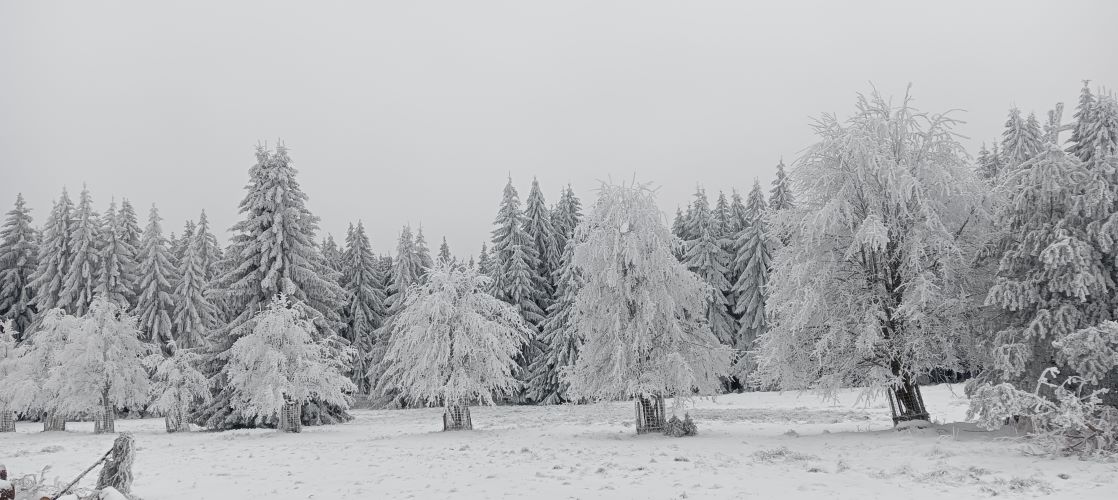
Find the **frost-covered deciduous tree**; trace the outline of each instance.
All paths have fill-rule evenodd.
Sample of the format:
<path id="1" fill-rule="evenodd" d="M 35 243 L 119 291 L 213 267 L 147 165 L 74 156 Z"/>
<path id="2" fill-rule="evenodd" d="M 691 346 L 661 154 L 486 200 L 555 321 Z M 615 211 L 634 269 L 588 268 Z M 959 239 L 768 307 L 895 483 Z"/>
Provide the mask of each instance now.
<path id="1" fill-rule="evenodd" d="M 151 401 L 150 410 L 164 415 L 167 433 L 190 431 L 190 424 L 187 417 L 193 407 L 206 402 L 210 399 L 209 381 L 199 369 L 202 361 L 202 356 L 199 350 L 180 348 L 172 341 L 166 344 L 166 354 L 161 352 L 150 355 L 144 360 L 146 366 L 152 371 L 151 384 Z"/>
<path id="2" fill-rule="evenodd" d="M 35 292 L 35 306 L 40 315 L 51 309 L 58 307 L 71 257 L 69 238 L 73 208 L 73 204 L 64 188 L 59 200 L 53 205 L 51 214 L 39 236 L 39 250 L 37 266 L 30 286 Z"/>
<path id="3" fill-rule="evenodd" d="M 403 308 L 395 318 L 385 359 L 389 362 L 385 378 L 408 399 L 426 405 L 441 405 L 445 407 L 444 430 L 473 428 L 468 409 L 471 403 L 494 405 L 494 394 L 512 394 L 521 385 L 513 373 L 517 368 L 516 358 L 524 343 L 533 335 L 531 326 L 524 322 L 516 308 L 495 298 L 486 291 L 489 279 L 472 270 L 440 263 L 430 270 L 424 282 L 411 288 Z"/>
<path id="4" fill-rule="evenodd" d="M 575 365 L 561 374 L 570 385 L 568 392 L 572 399 L 613 399 L 635 397 L 638 411 L 652 409 L 638 420 L 638 428 L 657 429 L 664 425 L 663 397 L 675 397 L 678 404 L 695 393 L 709 394 L 719 389 L 719 377 L 728 372 L 730 350 L 719 343 L 704 320 L 709 288 L 699 277 L 685 268 L 672 253 L 674 239 L 655 200 L 655 192 L 647 186 L 602 184 L 594 207 L 575 232 L 572 264 L 584 280 L 575 297 L 576 309 L 572 324 L 583 342 Z"/>
<path id="5" fill-rule="evenodd" d="M 208 300 L 209 283 L 206 279 L 206 254 L 207 238 L 199 226 L 195 231 L 191 241 L 186 244 L 177 274 L 178 280 L 174 290 L 174 306 L 171 316 L 171 334 L 177 347 L 185 348 L 205 347 L 209 331 L 218 326 L 218 309 Z"/>
<path id="6" fill-rule="evenodd" d="M 135 303 L 135 293 L 137 286 L 136 248 L 129 243 L 124 224 L 113 200 L 104 216 L 101 227 L 100 267 L 98 271 L 98 281 L 96 293 L 104 295 L 106 299 L 128 309 Z"/>
<path id="7" fill-rule="evenodd" d="M 712 331 L 722 344 L 732 345 L 738 327 L 729 310 L 726 296 L 732 286 L 727 277 L 730 273 L 731 256 L 725 251 L 726 243 L 719 234 L 720 230 L 717 219 L 711 211 L 704 191 L 700 189 L 696 194 L 691 220 L 688 221 L 688 233 L 695 237 L 691 240 L 685 241 L 685 251 L 683 261 L 688 268 L 702 278 L 709 286 L 706 317 Z"/>
<path id="8" fill-rule="evenodd" d="M 889 388 L 899 403 L 896 420 L 928 420 L 916 378 L 937 369 L 959 369 L 965 354 L 960 346 L 970 333 L 965 282 L 970 276 L 967 240 L 975 238 L 983 190 L 952 130 L 950 117 L 921 113 L 909 106 L 909 96 L 896 108 L 876 92 L 869 97 L 859 96 L 856 114 L 845 122 L 826 114 L 814 126 L 820 140 L 803 155 L 792 175 L 798 198 L 796 207 L 775 212 L 771 217 L 778 235 L 789 236 L 787 244 L 775 252 L 766 305 L 773 323 L 758 341 L 759 382 L 788 389 L 815 389 L 829 395 L 841 387 L 860 386 L 872 391 Z"/>
<path id="9" fill-rule="evenodd" d="M 89 310 L 80 320 L 80 325 L 70 336 L 59 354 L 60 367 L 52 371 L 45 385 L 48 393 L 57 395 L 53 410 L 63 414 L 79 414 L 95 410 L 95 433 L 114 433 L 115 410 L 126 407 L 136 407 L 148 403 L 149 379 L 142 361 L 150 352 L 149 345 L 140 341 L 135 319 L 117 304 L 99 294 L 90 305 Z"/>
<path id="10" fill-rule="evenodd" d="M 83 188 L 70 230 L 69 245 L 71 256 L 57 305 L 78 316 L 84 315 L 93 299 L 97 284 L 97 276 L 101 263 L 99 248 L 100 219 L 93 207 L 93 202 L 88 188 Z"/>
<path id="11" fill-rule="evenodd" d="M 35 315 L 34 301 L 35 293 L 31 285 L 37 267 L 39 246 L 32 224 L 32 218 L 21 194 L 18 194 L 13 210 L 9 211 L 0 232 L 0 321 L 7 319 L 12 321 L 12 327 L 15 332 L 24 332 L 29 329 Z"/>
<path id="12" fill-rule="evenodd" d="M 174 310 L 173 287 L 177 278 L 171 259 L 170 251 L 163 235 L 160 215 L 154 204 L 149 213 L 149 220 L 142 237 L 139 259 L 139 290 L 135 311 L 138 318 L 138 326 L 145 340 L 152 342 L 164 342 L 172 340 L 171 316 Z"/>
<path id="13" fill-rule="evenodd" d="M 10 355 L 6 364 L 6 375 L 0 382 L 0 399 L 7 401 L 11 409 L 18 412 L 43 412 L 44 431 L 64 431 L 67 414 L 61 411 L 61 400 L 56 386 L 48 383 L 51 376 L 62 369 L 62 351 L 80 326 L 80 320 L 59 308 L 55 308 L 45 312 L 37 323 L 37 330 L 24 334 L 24 339 L 17 348 L 12 359 Z"/>
<path id="14" fill-rule="evenodd" d="M 334 356 L 333 349 L 313 337 L 317 329 L 305 313 L 306 307 L 297 307 L 289 302 L 286 296 L 280 294 L 252 322 L 252 330 L 238 339 L 228 351 L 229 359 L 223 370 L 233 412 L 242 418 L 254 422 L 258 425 L 275 423 L 280 431 L 300 432 L 302 406 L 311 400 L 346 409 L 351 405 L 350 395 L 356 388 L 342 373 L 347 367 Z"/>
<path id="15" fill-rule="evenodd" d="M 378 275 L 376 258 L 372 253 L 371 246 L 363 224 L 360 220 L 355 227 L 351 227 L 346 240 L 345 260 L 347 272 L 342 284 L 348 294 L 348 302 L 345 309 L 347 324 L 345 336 L 357 350 L 354 366 L 352 371 L 354 382 L 361 393 L 369 394 L 371 387 L 367 375 L 370 369 L 369 362 L 369 355 L 376 341 L 375 333 L 383 324 L 385 313 L 384 305 L 385 293 L 382 280 Z"/>
<path id="16" fill-rule="evenodd" d="M 319 219 L 306 208 L 307 195 L 302 191 L 286 147 L 281 144 L 273 151 L 261 146 L 256 149 L 257 163 L 250 169 L 246 195 L 239 205 L 242 219 L 233 226 L 233 235 L 226 253 L 226 270 L 214 283 L 215 297 L 236 314 L 228 323 L 211 333 L 211 348 L 204 367 L 215 391 L 212 401 L 191 415 L 195 423 L 215 429 L 254 425 L 255 419 L 247 417 L 233 406 L 234 388 L 228 381 L 226 367 L 233 344 L 252 330 L 257 313 L 265 309 L 277 294 L 285 294 L 315 327 L 315 339 L 325 342 L 341 341 L 336 332 L 344 326 L 339 313 L 344 304 L 345 292 L 336 281 L 338 273 L 327 265 L 316 243 Z M 344 406 L 328 407 L 320 413 L 329 423 L 349 419 Z M 343 349 L 339 346 L 335 354 L 340 358 L 347 357 Z"/>

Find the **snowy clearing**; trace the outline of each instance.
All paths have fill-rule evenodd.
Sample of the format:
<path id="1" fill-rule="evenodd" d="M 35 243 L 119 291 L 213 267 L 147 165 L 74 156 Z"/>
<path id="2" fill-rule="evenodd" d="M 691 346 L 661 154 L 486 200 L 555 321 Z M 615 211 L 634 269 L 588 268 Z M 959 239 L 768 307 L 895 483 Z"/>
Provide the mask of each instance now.
<path id="1" fill-rule="evenodd" d="M 824 402 L 812 394 L 746 393 L 698 401 L 691 412 L 700 425 L 700 436 L 691 438 L 634 435 L 632 403 L 611 403 L 583 406 L 509 406 L 474 409 L 475 431 L 441 433 L 441 409 L 395 410 L 354 410 L 355 421 L 344 425 L 306 428 L 302 434 L 285 434 L 266 429 L 165 434 L 162 419 L 117 421 L 117 430 L 135 432 L 138 451 L 133 491 L 145 499 L 254 498 L 535 498 L 895 498 L 899 493 L 910 499 L 1009 497 L 1113 498 L 1118 464 L 1025 456 L 1020 445 L 962 423 L 921 430 L 893 431 L 884 399 L 855 406 L 856 393 L 848 391 L 836 402 Z M 68 433 L 40 433 L 41 424 L 20 422 L 16 434 L 0 435 L 0 459 L 16 477 L 52 466 L 47 475 L 68 481 L 110 448 L 114 435 L 91 435 L 92 423 L 70 423 Z M 925 394 L 934 418 L 941 421 L 962 421 L 967 406 L 960 385 L 928 387 Z M 93 485 L 94 473 L 82 485 Z"/>

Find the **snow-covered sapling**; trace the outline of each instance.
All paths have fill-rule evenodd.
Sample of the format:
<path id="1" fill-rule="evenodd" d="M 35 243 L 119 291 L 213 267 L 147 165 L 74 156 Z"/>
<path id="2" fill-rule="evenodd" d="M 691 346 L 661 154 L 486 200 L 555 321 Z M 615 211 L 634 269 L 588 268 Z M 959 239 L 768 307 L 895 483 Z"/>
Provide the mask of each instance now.
<path id="1" fill-rule="evenodd" d="M 388 367 L 384 375 L 389 382 L 388 386 L 398 388 L 406 398 L 424 404 L 445 406 L 444 430 L 472 429 L 469 406 L 473 402 L 494 405 L 494 394 L 510 394 L 519 389 L 520 384 L 513 375 L 517 365 L 516 357 L 531 334 L 530 327 L 521 317 L 517 308 L 486 293 L 491 279 L 480 275 L 476 269 L 458 267 L 442 262 L 429 269 L 426 281 L 409 289 L 403 306 L 391 324 L 392 331 L 385 356 Z"/>
<path id="2" fill-rule="evenodd" d="M 144 362 L 153 370 L 151 390 L 153 402 L 148 409 L 164 415 L 167 432 L 190 431 L 187 416 L 193 405 L 210 401 L 209 381 L 199 369 L 202 356 L 194 350 L 180 348 L 172 341 L 166 345 L 167 356 L 162 353 L 151 354 Z"/>
<path id="3" fill-rule="evenodd" d="M 22 413 L 36 411 L 43 413 L 44 431 L 64 431 L 67 414 L 61 410 L 61 397 L 48 382 L 52 375 L 61 371 L 63 349 L 80 326 L 79 319 L 57 308 L 44 312 L 35 331 L 25 336 L 23 342 L 5 360 L 5 372 L 0 380 L 0 399 L 7 401 L 11 410 Z"/>
<path id="4" fill-rule="evenodd" d="M 712 394 L 721 386 L 719 377 L 729 371 L 730 349 L 721 345 L 705 320 L 710 291 L 698 275 L 687 270 L 674 256 L 675 238 L 665 223 L 665 217 L 656 204 L 655 191 L 646 185 L 621 185 L 603 184 L 591 213 L 576 230 L 572 262 L 585 281 L 577 292 L 573 325 L 584 341 L 575 365 L 561 374 L 570 384 L 571 397 L 601 400 L 636 397 L 637 433 L 661 431 L 665 422 L 664 397 L 675 397 L 675 410 L 692 394 Z"/>
<path id="5" fill-rule="evenodd" d="M 225 367 L 226 377 L 233 389 L 232 403 L 235 411 L 245 418 L 260 424 L 276 422 L 278 430 L 289 432 L 301 432 L 301 411 L 304 404 L 313 398 L 317 401 L 347 409 L 350 404 L 349 394 L 355 390 L 354 384 L 340 372 L 344 369 L 337 360 L 331 359 L 329 347 L 313 338 L 314 326 L 299 304 L 292 304 L 284 294 L 275 297 L 266 309 L 257 315 L 251 332 L 238 339 L 230 350 L 230 358 Z"/>

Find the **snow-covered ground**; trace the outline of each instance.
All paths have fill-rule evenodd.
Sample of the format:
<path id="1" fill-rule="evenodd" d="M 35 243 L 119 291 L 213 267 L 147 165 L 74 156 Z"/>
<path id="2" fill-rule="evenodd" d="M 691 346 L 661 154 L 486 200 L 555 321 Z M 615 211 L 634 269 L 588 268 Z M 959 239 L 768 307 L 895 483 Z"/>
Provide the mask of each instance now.
<path id="1" fill-rule="evenodd" d="M 135 433 L 137 445 L 134 492 L 147 500 L 246 498 L 292 499 L 319 498 L 784 498 L 934 499 L 987 497 L 1118 498 L 1118 464 L 1028 456 L 1004 433 L 987 433 L 966 424 L 938 426 L 934 429 L 893 431 L 885 400 L 858 403 L 855 391 L 827 403 L 810 393 L 746 393 L 697 401 L 690 412 L 700 426 L 699 437 L 635 436 L 631 402 L 580 406 L 473 408 L 474 432 L 441 432 L 440 409 L 356 411 L 353 423 L 307 429 L 301 434 L 281 434 L 268 430 L 165 434 L 162 420 L 122 420 L 116 429 Z M 68 480 L 109 450 L 113 437 L 93 435 L 91 423 L 71 423 L 67 433 L 40 433 L 40 424 L 20 423 L 16 434 L 0 434 L 0 459 L 16 477 L 50 466 L 47 476 Z M 925 398 L 936 421 L 960 422 L 967 408 L 960 386 L 925 387 Z M 91 485 L 95 472 L 82 484 Z"/>

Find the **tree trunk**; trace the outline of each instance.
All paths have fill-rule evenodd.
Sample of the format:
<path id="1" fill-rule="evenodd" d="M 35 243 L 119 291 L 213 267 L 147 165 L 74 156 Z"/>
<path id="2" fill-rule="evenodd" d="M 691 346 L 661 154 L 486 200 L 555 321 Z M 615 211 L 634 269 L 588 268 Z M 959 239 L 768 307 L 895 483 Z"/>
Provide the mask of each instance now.
<path id="1" fill-rule="evenodd" d="M 109 401 L 108 394 L 108 390 L 104 390 L 102 396 L 102 406 L 100 414 L 95 419 L 94 433 L 98 434 L 109 433 L 115 433 L 115 409 L 113 404 Z"/>
<path id="2" fill-rule="evenodd" d="M 5 405 L 0 405 L 0 433 L 7 432 L 15 432 L 15 414 Z"/>
<path id="3" fill-rule="evenodd" d="M 665 424 L 665 412 L 664 399 L 662 395 L 658 394 L 649 399 L 643 396 L 635 397 L 636 421 L 636 426 L 637 434 L 654 433 L 659 433 L 663 431 Z"/>
<path id="4" fill-rule="evenodd" d="M 448 404 L 445 408 L 443 417 L 444 431 L 457 430 L 472 430 L 472 421 L 469 406 L 464 404 Z"/>
<path id="5" fill-rule="evenodd" d="M 300 433 L 302 426 L 301 416 L 302 412 L 302 403 L 295 401 L 287 401 L 281 409 L 280 418 L 277 427 L 277 429 L 283 432 Z"/>
<path id="6" fill-rule="evenodd" d="M 924 404 L 919 386 L 910 376 L 904 374 L 900 385 L 892 387 L 889 391 L 890 406 L 892 413 L 894 425 L 898 425 L 902 422 L 915 421 L 930 421 L 930 416 Z"/>
<path id="7" fill-rule="evenodd" d="M 56 431 L 66 431 L 66 417 L 51 413 L 47 413 L 43 415 L 43 432 Z"/>

